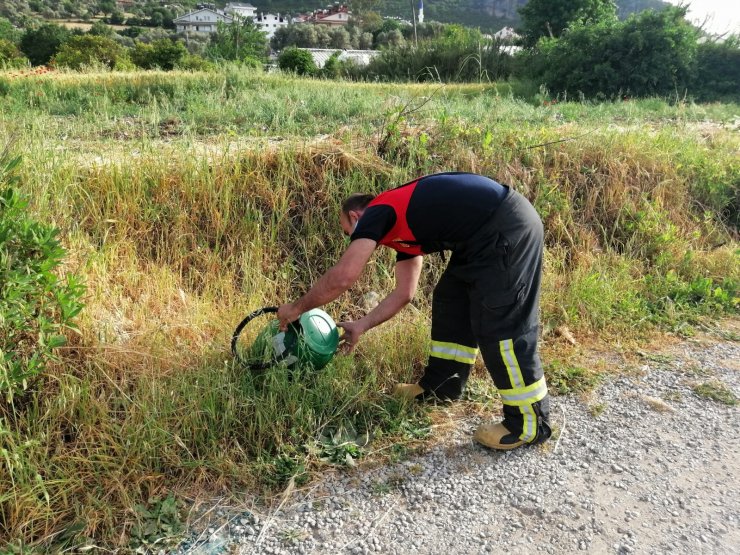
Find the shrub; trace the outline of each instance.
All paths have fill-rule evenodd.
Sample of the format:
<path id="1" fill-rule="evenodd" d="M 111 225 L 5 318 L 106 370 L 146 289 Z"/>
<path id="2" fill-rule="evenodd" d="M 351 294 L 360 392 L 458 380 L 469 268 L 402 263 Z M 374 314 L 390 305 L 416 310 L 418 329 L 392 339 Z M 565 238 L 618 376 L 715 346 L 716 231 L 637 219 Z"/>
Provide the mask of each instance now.
<path id="1" fill-rule="evenodd" d="M 91 35 L 75 36 L 65 43 L 53 59 L 53 64 L 62 67 L 68 67 L 72 69 L 80 69 L 87 66 L 93 66 L 97 64 L 101 64 L 111 69 L 125 69 L 130 63 L 126 49 L 111 39 L 106 37 Z"/>
<path id="2" fill-rule="evenodd" d="M 312 55 L 309 51 L 297 48 L 287 48 L 282 52 L 278 58 L 278 67 L 284 71 L 290 71 L 300 75 L 314 75 L 318 70 Z"/>
<path id="3" fill-rule="evenodd" d="M 686 8 L 667 8 L 659 12 L 648 10 L 621 22 L 603 20 L 595 24 L 580 22 L 574 23 L 560 39 L 543 39 L 538 44 L 539 53 L 531 65 L 533 76 L 539 78 L 553 93 L 581 93 L 588 97 L 601 96 L 611 98 L 621 95 L 640 96 L 669 95 L 683 92 L 689 84 L 695 61 L 697 45 L 696 30 L 684 19 Z"/>
<path id="4" fill-rule="evenodd" d="M 0 39 L 8 40 L 12 43 L 17 43 L 20 39 L 21 34 L 20 30 L 16 29 L 12 22 L 7 19 L 3 17 L 0 17 Z"/>
<path id="5" fill-rule="evenodd" d="M 28 62 L 28 61 L 13 43 L 5 39 L 0 39 L 0 68 L 17 68 L 25 66 Z"/>
<path id="6" fill-rule="evenodd" d="M 616 21 L 616 6 L 612 0 L 530 0 L 519 11 L 521 16 L 522 26 L 519 30 L 524 44 L 528 46 L 534 46 L 541 37 L 559 37 L 573 22 L 580 21 L 591 23 L 599 21 Z"/>
<path id="7" fill-rule="evenodd" d="M 30 28 L 25 31 L 20 40 L 20 46 L 21 50 L 30 61 L 32 65 L 38 66 L 47 64 L 57 53 L 60 49 L 63 43 L 68 40 L 71 34 L 67 29 L 59 25 L 53 24 L 44 24 L 36 28 Z"/>
<path id="8" fill-rule="evenodd" d="M 214 71 L 218 66 L 200 56 L 192 54 L 188 54 L 181 59 L 176 66 L 178 69 L 192 71 Z M 258 66 L 261 67 L 261 63 L 257 60 Z"/>
<path id="9" fill-rule="evenodd" d="M 137 66 L 146 69 L 152 69 L 157 68 L 165 70 L 170 70 L 180 66 L 181 62 L 188 54 L 187 50 L 181 42 L 175 42 L 168 38 L 162 38 L 147 44 L 140 42 L 136 43 L 130 54 L 132 62 Z"/>
<path id="10" fill-rule="evenodd" d="M 52 226 L 34 221 L 27 213 L 27 203 L 13 186 L 15 180 L 14 171 L 20 160 L 3 155 L 0 159 L 0 394 L 10 403 L 14 397 L 27 388 L 30 381 L 41 373 L 52 358 L 54 349 L 65 343 L 64 330 L 72 327 L 71 321 L 83 307 L 80 300 L 85 289 L 75 276 L 68 276 L 65 281 L 56 276 L 55 271 L 63 260 L 65 252 L 57 239 L 58 231 Z"/>
<path id="11" fill-rule="evenodd" d="M 474 81 L 492 80 L 507 77 L 511 70 L 511 56 L 505 53 L 499 44 L 483 37 L 479 31 L 455 25 L 450 25 L 445 27 L 441 35 L 435 38 L 421 41 L 417 47 L 409 43 L 393 48 L 386 49 L 367 66 L 365 72 L 367 76 L 398 80 L 415 79 L 413 80 Z M 383 41 L 380 33 L 378 41 Z"/>
<path id="12" fill-rule="evenodd" d="M 698 45 L 697 58 L 697 68 L 693 92 L 700 99 L 704 101 L 716 101 L 720 100 L 740 102 L 740 36 L 736 35 L 722 42 L 705 42 Z"/>
<path id="13" fill-rule="evenodd" d="M 211 41 L 207 49 L 209 56 L 216 60 L 243 61 L 247 58 L 266 59 L 269 49 L 266 35 L 250 18 L 242 21 L 236 21 L 230 24 L 218 23 L 217 30 L 211 37 Z"/>

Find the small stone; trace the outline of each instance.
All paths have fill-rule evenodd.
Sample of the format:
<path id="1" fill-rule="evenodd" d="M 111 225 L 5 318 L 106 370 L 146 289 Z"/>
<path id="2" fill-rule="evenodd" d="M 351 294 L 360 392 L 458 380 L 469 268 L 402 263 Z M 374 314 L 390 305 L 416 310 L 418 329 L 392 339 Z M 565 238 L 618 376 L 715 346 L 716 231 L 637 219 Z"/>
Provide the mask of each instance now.
<path id="1" fill-rule="evenodd" d="M 617 473 L 621 473 L 625 471 L 624 470 L 622 467 L 615 463 L 616 464 L 612 464 L 612 470 Z"/>

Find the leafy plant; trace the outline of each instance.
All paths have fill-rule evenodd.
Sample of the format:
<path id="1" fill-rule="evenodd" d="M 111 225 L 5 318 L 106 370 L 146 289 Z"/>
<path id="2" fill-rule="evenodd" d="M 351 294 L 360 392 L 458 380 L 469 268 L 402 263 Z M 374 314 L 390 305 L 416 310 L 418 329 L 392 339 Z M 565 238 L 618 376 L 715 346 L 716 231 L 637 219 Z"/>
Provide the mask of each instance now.
<path id="1" fill-rule="evenodd" d="M 571 366 L 559 361 L 554 361 L 546 365 L 545 372 L 549 390 L 553 393 L 561 395 L 586 392 L 595 386 L 598 382 L 598 375 L 584 368 L 576 366 Z"/>
<path id="2" fill-rule="evenodd" d="M 696 394 L 700 396 L 726 405 L 733 406 L 737 405 L 738 401 L 734 394 L 724 383 L 715 380 L 695 385 L 693 389 Z"/>
<path id="3" fill-rule="evenodd" d="M 582 94 L 588 97 L 607 98 L 630 96 L 670 95 L 683 90 L 689 83 L 696 55 L 697 37 L 695 29 L 684 19 L 686 8 L 669 7 L 661 11 L 646 11 L 623 22 L 607 19 L 596 22 L 580 21 L 573 23 L 561 38 L 543 38 L 538 44 L 538 52 L 530 66 L 532 75 L 546 84 L 551 91 L 573 95 Z"/>
<path id="4" fill-rule="evenodd" d="M 61 67 L 68 67 L 74 69 L 82 69 L 87 66 L 100 64 L 111 69 L 127 69 L 131 65 L 126 48 L 120 45 L 110 38 L 102 36 L 87 35 L 73 37 L 63 44 L 52 60 L 53 65 Z"/>
<path id="5" fill-rule="evenodd" d="M 350 423 L 339 426 L 335 429 L 323 433 L 318 440 L 318 444 L 314 449 L 317 453 L 322 461 L 340 465 L 354 466 L 356 461 L 362 454 L 361 449 L 369 443 L 369 434 L 358 434 Z"/>
<path id="6" fill-rule="evenodd" d="M 30 380 L 40 374 L 54 355 L 54 349 L 65 343 L 64 329 L 73 329 L 72 319 L 79 313 L 83 306 L 80 300 L 85 289 L 78 278 L 70 275 L 63 280 L 54 273 L 64 258 L 65 251 L 57 239 L 58 230 L 52 226 L 37 222 L 27 215 L 27 203 L 16 188 L 11 187 L 17 182 L 15 171 L 20 163 L 20 157 L 10 158 L 7 151 L 0 157 L 0 392 L 10 404 L 15 396 L 27 388 Z"/>
<path id="7" fill-rule="evenodd" d="M 293 477 L 296 485 L 303 485 L 308 481 L 309 477 L 304 462 L 296 457 L 284 453 L 275 458 L 273 464 L 273 471 L 270 475 L 267 481 L 275 485 L 280 486 L 284 485 Z"/>
<path id="8" fill-rule="evenodd" d="M 281 54 L 278 59 L 278 65 L 281 70 L 294 72 L 299 75 L 314 75 L 318 70 L 311 53 L 306 50 L 295 48 L 286 48 Z"/>
<path id="9" fill-rule="evenodd" d="M 147 506 L 140 504 L 135 505 L 134 509 L 139 522 L 133 527 L 131 535 L 131 546 L 136 549 L 136 553 L 147 553 L 149 548 L 165 544 L 179 536 L 184 531 L 184 525 L 181 519 L 179 505 L 177 500 L 171 493 L 165 498 L 153 497 Z"/>

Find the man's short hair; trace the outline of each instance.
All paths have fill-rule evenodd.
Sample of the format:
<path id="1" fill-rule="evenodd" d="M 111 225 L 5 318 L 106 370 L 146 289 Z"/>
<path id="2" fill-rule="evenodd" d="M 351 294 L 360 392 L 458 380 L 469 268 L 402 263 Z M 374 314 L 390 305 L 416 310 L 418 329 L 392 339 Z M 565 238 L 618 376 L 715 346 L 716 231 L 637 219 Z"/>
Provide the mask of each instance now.
<path id="1" fill-rule="evenodd" d="M 374 195 L 362 193 L 354 193 L 344 200 L 341 208 L 343 213 L 347 214 L 351 211 L 359 211 L 364 210 L 375 197 Z"/>

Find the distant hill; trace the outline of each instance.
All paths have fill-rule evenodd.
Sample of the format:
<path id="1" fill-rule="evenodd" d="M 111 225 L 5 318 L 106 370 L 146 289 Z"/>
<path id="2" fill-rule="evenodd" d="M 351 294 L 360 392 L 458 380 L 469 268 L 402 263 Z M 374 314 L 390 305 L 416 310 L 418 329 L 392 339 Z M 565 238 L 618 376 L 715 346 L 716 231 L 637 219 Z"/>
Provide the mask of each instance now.
<path id="1" fill-rule="evenodd" d="M 497 30 L 505 26 L 515 26 L 519 21 L 517 9 L 525 4 L 527 0 L 427 0 L 424 5 L 425 17 L 427 21 L 433 20 L 445 23 L 458 23 L 470 26 L 479 27 L 484 30 Z M 69 17 L 78 17 L 90 8 L 99 4 L 99 0 L 80 0 L 61 2 L 57 0 L 0 0 L 0 15 L 18 23 L 29 17 L 39 16 L 50 19 Z M 261 11 L 294 14 L 310 11 L 333 3 L 326 0 L 247 0 Z M 380 0 L 376 9 L 383 15 L 411 19 L 410 5 L 418 6 L 418 0 Z M 667 2 L 660 0 L 617 0 L 620 16 L 625 17 L 631 13 L 651 8 L 658 9 L 667 6 Z M 183 0 L 159 3 L 148 0 L 135 0 L 135 6 L 145 10 L 147 6 L 166 4 L 179 12 L 204 2 L 197 0 Z M 226 2 L 222 0 L 214 2 L 218 6 L 223 6 Z"/>

